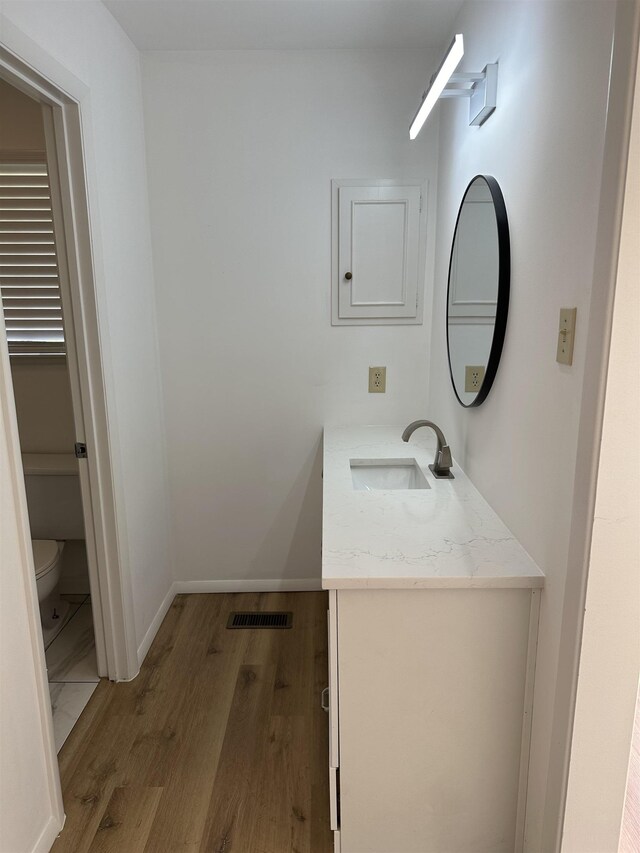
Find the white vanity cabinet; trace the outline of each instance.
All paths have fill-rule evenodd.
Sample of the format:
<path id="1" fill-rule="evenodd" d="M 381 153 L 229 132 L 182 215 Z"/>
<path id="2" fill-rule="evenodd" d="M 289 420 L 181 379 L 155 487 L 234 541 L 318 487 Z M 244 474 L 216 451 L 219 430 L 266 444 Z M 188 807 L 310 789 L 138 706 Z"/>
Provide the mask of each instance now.
<path id="1" fill-rule="evenodd" d="M 436 450 L 429 434 L 407 444 L 401 441 L 402 427 L 356 427 L 325 430 L 323 484 L 323 587 L 329 591 L 329 689 L 331 825 L 335 834 L 335 849 L 341 853 L 514 853 L 522 851 L 539 606 L 544 575 L 455 463 L 453 480 L 435 480 L 428 468 Z M 427 480 L 428 488 L 355 489 L 351 469 L 364 463 L 388 464 L 412 459 Z"/>
<path id="2" fill-rule="evenodd" d="M 336 830 L 336 850 L 346 853 L 510 853 L 521 848 L 539 591 L 524 588 L 486 588 L 478 589 L 343 589 L 330 591 L 330 769 L 332 829 Z"/>

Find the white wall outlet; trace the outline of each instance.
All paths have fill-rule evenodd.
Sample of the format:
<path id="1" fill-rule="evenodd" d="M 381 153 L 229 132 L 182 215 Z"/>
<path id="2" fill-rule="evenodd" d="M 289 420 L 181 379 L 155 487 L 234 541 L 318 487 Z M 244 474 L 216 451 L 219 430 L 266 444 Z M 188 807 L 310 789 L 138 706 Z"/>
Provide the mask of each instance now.
<path id="1" fill-rule="evenodd" d="M 465 392 L 475 393 L 479 391 L 483 383 L 485 375 L 485 366 L 481 365 L 467 365 L 465 368 Z"/>
<path id="2" fill-rule="evenodd" d="M 577 308 L 561 308 L 560 313 L 558 339 L 556 361 L 561 364 L 572 365 Z"/>
<path id="3" fill-rule="evenodd" d="M 378 366 L 376 367 L 369 367 L 369 388 L 368 386 L 369 393 L 386 393 L 386 366 Z"/>

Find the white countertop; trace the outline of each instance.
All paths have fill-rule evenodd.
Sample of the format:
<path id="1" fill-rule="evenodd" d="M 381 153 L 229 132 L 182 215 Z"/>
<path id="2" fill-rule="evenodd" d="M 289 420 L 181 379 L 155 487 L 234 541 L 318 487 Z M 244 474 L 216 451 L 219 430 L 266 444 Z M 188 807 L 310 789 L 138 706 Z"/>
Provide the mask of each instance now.
<path id="1" fill-rule="evenodd" d="M 407 444 L 400 439 L 404 426 L 357 426 L 324 430 L 322 584 L 324 589 L 370 588 L 543 587 L 545 576 L 455 462 L 452 470 L 455 479 L 436 480 L 427 466 L 434 460 L 436 442 L 432 429 L 418 429 Z M 350 459 L 415 458 L 429 484 L 430 489 L 359 491 L 353 489 Z"/>

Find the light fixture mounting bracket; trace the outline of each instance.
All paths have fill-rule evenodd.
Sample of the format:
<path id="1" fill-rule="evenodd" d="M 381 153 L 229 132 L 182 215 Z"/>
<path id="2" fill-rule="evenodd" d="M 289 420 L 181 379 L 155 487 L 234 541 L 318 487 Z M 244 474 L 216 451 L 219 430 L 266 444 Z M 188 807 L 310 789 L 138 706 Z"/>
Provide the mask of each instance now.
<path id="1" fill-rule="evenodd" d="M 452 74 L 446 86 L 440 95 L 440 98 L 469 98 L 469 126 L 481 126 L 495 109 L 497 102 L 497 86 L 498 64 L 493 63 L 485 66 L 482 72 L 456 72 Z"/>

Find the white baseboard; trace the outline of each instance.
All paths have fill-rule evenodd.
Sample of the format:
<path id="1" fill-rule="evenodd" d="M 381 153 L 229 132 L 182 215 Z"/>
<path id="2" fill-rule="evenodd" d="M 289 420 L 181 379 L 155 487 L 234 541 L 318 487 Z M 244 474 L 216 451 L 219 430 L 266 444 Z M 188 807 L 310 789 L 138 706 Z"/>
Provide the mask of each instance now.
<path id="1" fill-rule="evenodd" d="M 49 853 L 62 828 L 62 824 L 53 816 L 49 816 L 45 825 L 40 835 L 32 849 L 32 853 Z"/>
<path id="2" fill-rule="evenodd" d="M 318 591 L 322 589 L 320 578 L 306 578 L 292 579 L 287 578 L 283 579 L 243 579 L 215 580 L 185 581 L 174 581 L 175 594 L 214 593 L 232 593 L 292 591 Z"/>
<path id="3" fill-rule="evenodd" d="M 138 649 L 138 665 L 141 666 L 158 631 L 163 620 L 167 613 L 176 594 L 176 582 L 174 581 L 168 591 L 143 638 Z"/>

